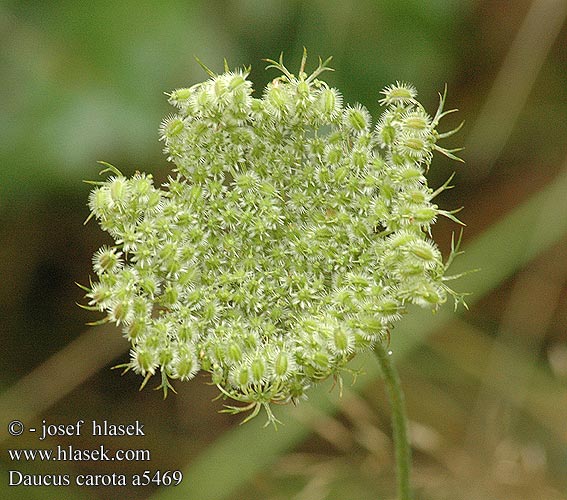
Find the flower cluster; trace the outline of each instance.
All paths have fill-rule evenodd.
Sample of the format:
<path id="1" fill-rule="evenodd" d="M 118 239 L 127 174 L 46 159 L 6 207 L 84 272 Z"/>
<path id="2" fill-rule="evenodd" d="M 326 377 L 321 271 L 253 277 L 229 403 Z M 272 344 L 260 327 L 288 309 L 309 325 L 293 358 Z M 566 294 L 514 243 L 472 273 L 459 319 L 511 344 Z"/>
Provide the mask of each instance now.
<path id="1" fill-rule="evenodd" d="M 298 76 L 291 74 L 281 60 L 269 62 L 283 74 L 268 84 L 261 97 L 253 97 L 247 70 L 226 71 L 192 87 L 173 90 L 168 100 L 178 111 L 164 119 L 159 130 L 168 158 L 175 166 L 166 184 L 156 188 L 150 175 L 137 173 L 129 179 L 107 163 L 108 180 L 96 183 L 89 200 L 91 214 L 116 242 L 97 251 L 92 261 L 96 279 L 86 290 L 90 308 L 106 313 L 104 320 L 118 324 L 132 345 L 128 367 L 147 379 L 160 371 L 162 388 L 167 391 L 170 379 L 191 380 L 200 369 L 209 373 L 222 395 L 245 404 L 230 411 L 252 410 L 254 416 L 264 406 L 273 421 L 270 403 L 287 403 L 301 399 L 311 385 L 332 375 L 338 378 L 353 355 L 387 339 L 392 325 L 412 303 L 437 308 L 452 292 L 443 281 L 447 266 L 428 231 L 439 215 L 454 217 L 431 201 L 447 184 L 435 191 L 428 187 L 425 176 L 435 150 L 452 157 L 454 152 L 439 147 L 437 140 L 454 132 L 439 134 L 436 129 L 443 112 L 444 95 L 435 116 L 429 116 L 417 100 L 414 87 L 398 83 L 382 91 L 385 110 L 375 127 L 365 107 L 343 105 L 340 92 L 317 78 L 329 62 L 321 62 L 312 75 L 304 73 L 305 57 Z"/>

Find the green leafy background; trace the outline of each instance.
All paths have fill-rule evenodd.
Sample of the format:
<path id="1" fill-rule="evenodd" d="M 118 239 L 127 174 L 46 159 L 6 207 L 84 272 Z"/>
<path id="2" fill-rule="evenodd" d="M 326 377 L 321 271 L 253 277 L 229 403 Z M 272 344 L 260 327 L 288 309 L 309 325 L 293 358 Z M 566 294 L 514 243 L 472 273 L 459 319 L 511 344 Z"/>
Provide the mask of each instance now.
<path id="1" fill-rule="evenodd" d="M 416 500 L 557 500 L 567 498 L 567 140 L 567 28 L 567 2 L 560 0 L 301 1 L 249 0 L 217 1 L 21 1 L 0 2 L 0 338 L 0 497 L 10 499 L 108 499 L 295 499 L 300 500 L 394 498 L 393 458 L 388 405 L 375 361 L 369 356 L 354 361 L 351 368 L 363 370 L 353 385 L 347 376 L 342 398 L 329 382 L 312 391 L 309 401 L 277 412 L 285 426 L 263 429 L 262 417 L 242 427 L 234 416 L 217 413 L 223 407 L 204 377 L 176 386 L 178 393 L 164 401 L 157 390 L 136 391 L 141 379 L 109 370 L 126 359 L 128 344 L 113 327 L 84 327 L 94 317 L 76 306 L 83 293 L 73 282 L 88 283 L 92 252 L 108 241 L 93 223 L 83 226 L 89 187 L 81 181 L 98 176 L 97 160 L 108 160 L 125 172 L 150 171 L 163 181 L 169 169 L 156 136 L 159 122 L 170 110 L 163 92 L 205 79 L 194 55 L 219 72 L 225 56 L 231 66 L 252 65 L 252 78 L 258 91 L 274 76 L 260 59 L 284 54 L 289 67 L 297 68 L 305 45 L 313 68 L 317 57 L 335 56 L 327 82 L 341 89 L 347 102 L 362 102 L 377 118 L 379 89 L 397 80 L 414 82 L 426 107 L 434 112 L 438 91 L 448 86 L 448 105 L 461 111 L 446 119 L 447 129 L 465 119 L 465 126 L 449 146 L 466 145 L 464 167 L 438 157 L 430 173 L 430 183 L 437 187 L 455 170 L 455 189 L 442 194 L 441 205 L 449 210 L 463 205 L 465 255 L 456 260 L 454 271 L 481 269 L 456 283 L 457 290 L 470 291 L 469 309 L 454 314 L 449 305 L 437 314 L 417 310 L 392 332 L 391 347 L 405 387 L 414 457 Z M 28 488 L 7 486 L 9 469 L 31 474 L 128 474 L 167 469 L 184 471 L 184 481 L 177 487 Z M 96 448 L 103 442 L 110 448 L 150 449 L 152 462 L 10 462 L 6 449 L 65 446 Z M 32 433 L 10 438 L 6 425 L 15 418 L 30 426 L 100 420 L 118 423 L 144 422 L 146 437 L 54 437 L 40 443 Z M 454 223 L 441 220 L 434 233 L 443 251 L 448 254 Z"/>

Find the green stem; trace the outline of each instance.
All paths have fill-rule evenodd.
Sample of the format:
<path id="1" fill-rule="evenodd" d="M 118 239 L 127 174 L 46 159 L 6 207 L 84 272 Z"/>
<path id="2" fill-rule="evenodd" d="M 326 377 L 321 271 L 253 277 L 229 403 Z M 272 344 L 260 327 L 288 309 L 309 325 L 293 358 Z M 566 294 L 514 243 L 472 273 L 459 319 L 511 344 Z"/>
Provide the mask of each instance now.
<path id="1" fill-rule="evenodd" d="M 412 495 L 410 485 L 411 455 L 411 451 L 407 435 L 407 418 L 405 409 L 404 396 L 400 383 L 399 377 L 393 364 L 389 353 L 380 341 L 375 346 L 374 351 L 378 359 L 386 386 L 390 402 L 392 413 L 392 422 L 396 461 L 397 473 L 398 495 L 398 500 L 412 500 Z"/>

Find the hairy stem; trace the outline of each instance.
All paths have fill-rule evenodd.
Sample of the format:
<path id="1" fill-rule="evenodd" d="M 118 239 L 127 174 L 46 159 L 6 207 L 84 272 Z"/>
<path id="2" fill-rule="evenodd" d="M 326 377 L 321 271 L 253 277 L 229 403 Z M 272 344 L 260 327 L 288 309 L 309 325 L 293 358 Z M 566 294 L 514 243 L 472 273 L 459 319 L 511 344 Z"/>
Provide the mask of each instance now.
<path id="1" fill-rule="evenodd" d="M 411 451 L 407 435 L 407 418 L 405 408 L 404 395 L 402 391 L 398 374 L 391 360 L 389 353 L 380 341 L 375 346 L 374 351 L 379 361 L 385 382 L 390 402 L 392 413 L 392 422 L 396 461 L 398 492 L 398 500 L 412 500 L 412 495 L 410 485 L 411 455 Z"/>

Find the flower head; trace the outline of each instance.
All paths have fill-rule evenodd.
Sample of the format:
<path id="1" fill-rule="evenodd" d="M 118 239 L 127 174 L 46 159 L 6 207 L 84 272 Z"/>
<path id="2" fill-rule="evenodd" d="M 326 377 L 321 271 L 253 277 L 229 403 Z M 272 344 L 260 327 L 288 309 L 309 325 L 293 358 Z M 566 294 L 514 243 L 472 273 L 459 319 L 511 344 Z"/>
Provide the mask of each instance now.
<path id="1" fill-rule="evenodd" d="M 432 203 L 433 194 L 425 179 L 434 150 L 448 152 L 436 146 L 439 112 L 433 120 L 417 102 L 414 86 L 398 83 L 383 90 L 385 112 L 374 128 L 369 110 L 359 105 L 343 106 L 341 94 L 318 78 L 328 60 L 307 77 L 303 62 L 298 78 L 289 72 L 281 61 L 269 61 L 283 74 L 268 85 L 261 97 L 253 97 L 247 71 L 227 71 L 193 87 L 174 90 L 168 98 L 178 111 L 163 120 L 159 133 L 174 173 L 161 188 L 154 187 L 151 176 L 137 173 L 130 179 L 106 163 L 112 176 L 97 185 L 88 199 L 92 215 L 115 240 L 115 247 L 101 247 L 92 260 L 97 279 L 86 291 L 90 306 L 107 314 L 106 319 L 120 325 L 132 346 L 129 367 L 147 379 L 159 371 L 164 391 L 170 388 L 169 379 L 191 380 L 199 370 L 207 371 L 223 395 L 246 405 L 233 410 L 266 408 L 270 420 L 274 418 L 268 405 L 300 400 L 312 384 L 340 373 L 357 353 L 387 339 L 391 328 L 411 303 L 437 308 L 451 292 L 443 282 L 445 266 L 437 246 L 427 236 L 438 214 L 449 215 Z"/>

